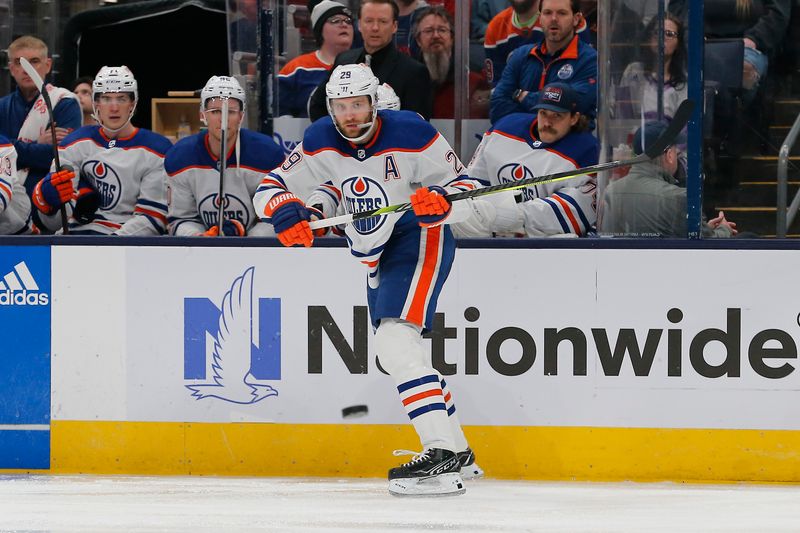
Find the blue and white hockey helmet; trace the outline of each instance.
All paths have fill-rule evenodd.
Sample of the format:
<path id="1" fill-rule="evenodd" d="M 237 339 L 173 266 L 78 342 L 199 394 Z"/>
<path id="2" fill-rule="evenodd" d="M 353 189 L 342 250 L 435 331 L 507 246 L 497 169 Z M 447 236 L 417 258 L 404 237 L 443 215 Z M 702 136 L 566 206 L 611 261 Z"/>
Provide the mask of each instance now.
<path id="1" fill-rule="evenodd" d="M 382 83 L 377 90 L 377 100 L 376 105 L 378 109 L 399 110 L 401 109 L 399 98 L 392 87 L 387 83 Z"/>
<path id="2" fill-rule="evenodd" d="M 375 119 L 378 109 L 376 105 L 378 89 L 380 82 L 369 67 L 364 64 L 348 64 L 338 66 L 334 69 L 329 80 L 326 85 L 326 104 L 329 113 L 341 135 L 354 143 L 358 143 L 370 137 L 375 125 Z M 355 138 L 349 138 L 340 130 L 331 104 L 331 100 L 368 95 L 372 112 L 372 117 L 370 121 L 362 125 L 363 134 Z"/>
<path id="3" fill-rule="evenodd" d="M 227 76 L 211 76 L 201 91 L 201 110 L 204 111 L 209 100 L 216 98 L 231 98 L 240 101 L 242 111 L 244 111 L 246 102 L 245 92 L 236 78 Z"/>
<path id="4" fill-rule="evenodd" d="M 93 81 L 92 88 L 92 93 L 93 99 L 102 94 L 107 93 L 132 93 L 134 100 L 138 100 L 138 87 L 137 82 L 129 68 L 124 65 L 120 66 L 103 66 L 98 72 Z"/>

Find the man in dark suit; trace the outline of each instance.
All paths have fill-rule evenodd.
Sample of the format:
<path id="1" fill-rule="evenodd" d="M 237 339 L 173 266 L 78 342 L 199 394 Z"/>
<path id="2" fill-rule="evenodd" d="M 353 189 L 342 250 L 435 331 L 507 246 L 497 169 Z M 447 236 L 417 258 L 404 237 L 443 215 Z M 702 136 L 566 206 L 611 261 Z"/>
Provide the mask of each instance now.
<path id="1" fill-rule="evenodd" d="M 396 92 L 400 100 L 402 110 L 416 111 L 426 119 L 431 118 L 432 110 L 433 92 L 428 70 L 423 64 L 398 51 L 394 44 L 393 36 L 397 30 L 398 6 L 393 0 L 363 0 L 359 12 L 359 27 L 364 43 L 363 47 L 342 52 L 337 56 L 331 71 L 341 64 L 367 63 L 381 83 L 388 83 Z M 328 114 L 325 102 L 325 86 L 329 78 L 328 75 L 317 88 L 311 98 L 309 106 L 310 118 L 314 121 Z"/>

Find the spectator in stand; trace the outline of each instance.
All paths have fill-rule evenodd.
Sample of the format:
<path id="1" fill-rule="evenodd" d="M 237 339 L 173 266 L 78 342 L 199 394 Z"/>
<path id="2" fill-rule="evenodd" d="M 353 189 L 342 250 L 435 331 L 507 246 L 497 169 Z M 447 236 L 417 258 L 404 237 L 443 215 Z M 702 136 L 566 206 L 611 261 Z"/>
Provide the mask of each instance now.
<path id="1" fill-rule="evenodd" d="M 337 55 L 349 49 L 353 41 L 353 22 L 352 13 L 341 3 L 331 0 L 323 0 L 315 5 L 311 14 L 311 23 L 318 50 L 294 58 L 281 69 L 278 75 L 278 116 L 289 115 L 296 117 L 308 117 L 308 105 L 311 94 L 327 76 Z"/>
<path id="2" fill-rule="evenodd" d="M 643 49 L 643 61 L 632 63 L 624 70 L 620 83 L 621 92 L 633 105 L 629 116 L 639 117 L 643 114 L 647 120 L 658 120 L 657 111 L 657 99 L 660 88 L 657 70 L 659 41 L 658 30 L 658 18 L 653 18 L 646 28 L 647 42 Z M 667 13 L 664 23 L 664 56 L 663 119 L 670 121 L 680 103 L 687 98 L 687 82 L 685 36 L 681 21 L 673 15 Z"/>
<path id="3" fill-rule="evenodd" d="M 418 49 L 413 37 L 412 29 L 418 20 L 420 11 L 429 6 L 427 0 L 394 0 L 398 7 L 397 30 L 394 36 L 394 42 L 397 49 L 402 53 L 409 55 L 413 57 L 418 53 Z M 353 47 L 359 47 L 363 46 L 363 41 L 358 30 L 354 39 Z M 358 29 L 358 23 L 355 28 Z"/>
<path id="4" fill-rule="evenodd" d="M 500 81 L 507 64 L 509 57 L 514 50 L 524 45 L 541 43 L 544 38 L 544 30 L 539 11 L 541 0 L 508 0 L 511 6 L 500 12 L 488 25 L 484 42 L 486 61 L 486 76 L 495 87 Z M 578 0 L 572 1 L 576 21 L 573 30 L 586 43 L 590 42 L 591 36 L 585 21 L 580 15 L 578 4 Z"/>
<path id="5" fill-rule="evenodd" d="M 786 33 L 792 7 L 792 0 L 708 0 L 704 2 L 705 36 L 715 38 L 742 38 L 744 45 L 743 80 L 744 100 L 746 105 L 752 102 L 758 89 L 760 81 L 767 75 L 769 60 L 779 49 Z M 669 0 L 669 10 L 685 22 L 688 12 L 688 2 L 684 0 Z"/>
<path id="6" fill-rule="evenodd" d="M 398 7 L 394 0 L 362 0 L 359 12 L 359 27 L 364 43 L 363 48 L 356 48 L 343 52 L 337 56 L 333 67 L 346 64 L 356 64 L 363 63 L 369 66 L 381 83 L 389 83 L 400 99 L 402 109 L 417 112 L 427 120 L 431 117 L 432 107 L 432 90 L 428 70 L 418 61 L 398 51 L 394 43 L 394 35 L 397 30 Z M 309 105 L 309 115 L 312 121 L 328 115 L 326 104 L 325 86 L 330 76 L 330 71 L 311 97 Z"/>
<path id="7" fill-rule="evenodd" d="M 659 158 L 632 166 L 627 175 L 610 183 L 604 191 L 600 227 L 601 233 L 618 236 L 639 237 L 678 237 L 683 238 L 687 236 L 687 190 L 677 184 L 675 177 L 679 164 L 677 147 L 672 145 Z M 640 154 L 663 133 L 667 126 L 664 122 L 647 122 L 634 133 L 633 151 L 636 155 Z M 704 237 L 731 237 L 737 234 L 736 224 L 726 220 L 724 214 L 720 211 L 718 217 L 703 223 L 702 229 Z"/>
<path id="8" fill-rule="evenodd" d="M 414 30 L 415 39 L 420 49 L 418 59 L 427 67 L 434 90 L 433 118 L 453 118 L 454 114 L 455 82 L 455 67 L 453 59 L 454 35 L 452 18 L 442 6 L 429 6 L 421 12 Z M 465 118 L 484 118 L 488 116 L 488 101 L 489 87 L 482 75 L 475 72 L 469 72 L 469 115 Z"/>
<path id="9" fill-rule="evenodd" d="M 78 98 L 82 112 L 82 121 L 84 125 L 88 125 L 96 123 L 93 117 L 92 90 L 93 77 L 88 76 L 78 78 L 73 84 L 72 91 Z"/>
<path id="10" fill-rule="evenodd" d="M 579 111 L 593 118 L 596 113 L 596 103 L 597 53 L 590 45 L 580 39 L 576 32 L 584 22 L 579 10 L 579 0 L 541 0 L 540 31 L 544 31 L 544 41 L 539 44 L 527 44 L 516 49 L 511 55 L 501 78 L 491 95 L 490 119 L 492 123 L 507 115 L 517 112 L 533 112 L 538 103 L 541 90 L 545 84 L 560 82 L 568 83 L 579 95 Z"/>
<path id="11" fill-rule="evenodd" d="M 48 173 L 53 157 L 51 125 L 39 89 L 23 69 L 20 62 L 23 57 L 29 61 L 42 79 L 46 79 L 52 68 L 52 60 L 48 55 L 48 48 L 43 41 L 35 37 L 27 35 L 15 40 L 8 46 L 9 70 L 17 85 L 17 89 L 0 99 L 0 133 L 11 140 L 17 153 L 18 179 L 24 184 L 29 197 L 40 179 Z M 66 89 L 48 85 L 47 89 L 53 108 L 56 136 L 56 142 L 63 140 L 71 131 L 80 127 L 82 118 L 80 105 L 77 97 Z"/>

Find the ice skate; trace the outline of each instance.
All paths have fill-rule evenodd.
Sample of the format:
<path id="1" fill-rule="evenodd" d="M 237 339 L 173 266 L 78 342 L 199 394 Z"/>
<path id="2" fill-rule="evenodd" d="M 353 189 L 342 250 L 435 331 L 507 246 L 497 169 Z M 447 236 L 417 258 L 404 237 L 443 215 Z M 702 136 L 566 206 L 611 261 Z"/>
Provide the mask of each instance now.
<path id="1" fill-rule="evenodd" d="M 465 451 L 459 452 L 457 454 L 460 464 L 460 474 L 463 480 L 469 480 L 481 478 L 484 476 L 484 472 L 476 462 L 474 452 L 468 447 Z"/>
<path id="2" fill-rule="evenodd" d="M 395 451 L 395 455 L 412 454 L 415 458 L 401 466 L 390 469 L 388 476 L 390 494 L 397 496 L 441 496 L 462 494 L 466 491 L 459 472 L 461 463 L 455 453 L 445 449 L 432 448 L 417 454 L 403 450 Z"/>

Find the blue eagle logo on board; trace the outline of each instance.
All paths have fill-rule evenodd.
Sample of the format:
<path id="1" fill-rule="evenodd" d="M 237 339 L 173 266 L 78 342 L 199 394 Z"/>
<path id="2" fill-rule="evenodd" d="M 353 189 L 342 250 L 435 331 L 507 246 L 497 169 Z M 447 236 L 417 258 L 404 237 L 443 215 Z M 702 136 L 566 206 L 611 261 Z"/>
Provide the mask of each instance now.
<path id="1" fill-rule="evenodd" d="M 213 344 L 211 382 L 189 385 L 185 385 L 196 399 L 215 398 L 239 404 L 253 404 L 271 396 L 277 396 L 278 392 L 273 387 L 254 378 L 251 372 L 251 353 L 253 314 L 253 283 L 254 267 L 250 267 L 240 276 L 236 278 L 223 298 L 219 323 L 219 329 Z"/>
<path id="2" fill-rule="evenodd" d="M 389 205 L 388 196 L 377 180 L 363 176 L 354 176 L 343 181 L 341 187 L 347 213 L 356 213 L 385 207 Z M 364 235 L 377 231 L 385 222 L 387 216 L 377 216 L 354 221 L 352 225 L 357 232 Z"/>

